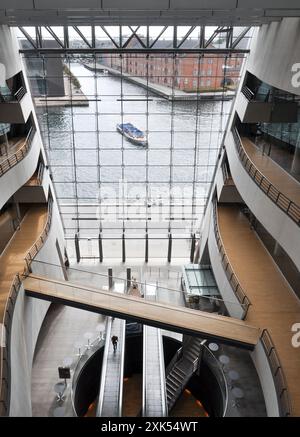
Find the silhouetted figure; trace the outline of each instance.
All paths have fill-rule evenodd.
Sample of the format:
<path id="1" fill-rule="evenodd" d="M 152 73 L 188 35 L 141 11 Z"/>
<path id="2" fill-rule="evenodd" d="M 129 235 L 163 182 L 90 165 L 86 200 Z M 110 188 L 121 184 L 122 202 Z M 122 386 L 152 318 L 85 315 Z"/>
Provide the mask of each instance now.
<path id="1" fill-rule="evenodd" d="M 111 337 L 111 339 L 113 347 L 114 353 L 116 352 L 117 348 L 118 341 L 118 337 L 114 335 L 114 336 Z"/>

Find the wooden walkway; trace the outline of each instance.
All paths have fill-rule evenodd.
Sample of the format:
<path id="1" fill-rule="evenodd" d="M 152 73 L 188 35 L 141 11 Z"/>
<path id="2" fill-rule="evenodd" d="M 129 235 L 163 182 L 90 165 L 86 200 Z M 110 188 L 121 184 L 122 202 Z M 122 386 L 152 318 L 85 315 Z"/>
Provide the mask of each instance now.
<path id="1" fill-rule="evenodd" d="M 21 149 L 24 145 L 26 141 L 26 137 L 22 137 L 16 137 L 8 141 L 7 154 L 4 152 L 6 152 L 6 148 L 4 144 L 1 145 L 3 154 L 0 158 L 0 164 L 1 164 L 7 160 L 8 158 L 12 156 Z"/>
<path id="2" fill-rule="evenodd" d="M 259 340 L 260 330 L 242 321 L 228 317 L 215 315 L 182 307 L 155 302 L 134 296 L 122 295 L 103 290 L 65 281 L 51 280 L 50 278 L 35 276 L 31 274 L 24 281 L 24 285 L 27 295 L 38 298 L 112 316 L 136 321 L 153 326 L 199 336 L 242 347 L 253 349 Z"/>
<path id="3" fill-rule="evenodd" d="M 266 328 L 271 336 L 279 357 L 286 378 L 292 405 L 292 412 L 294 416 L 300 416 L 300 348 L 293 348 L 291 342 L 292 334 L 291 330 L 292 324 L 300 322 L 300 303 L 298 299 L 264 246 L 256 235 L 254 231 L 250 229 L 249 222 L 238 207 L 232 206 L 218 205 L 218 218 L 220 234 L 230 263 L 242 287 L 252 304 L 249 308 L 246 321 L 262 329 Z"/>
<path id="4" fill-rule="evenodd" d="M 22 273 L 25 266 L 24 259 L 27 253 L 43 231 L 47 218 L 47 206 L 41 205 L 43 206 L 38 205 L 30 208 L 23 219 L 20 226 L 20 230 L 16 231 L 0 257 L 0 319 L 2 322 L 5 307 L 10 288 L 16 273 Z"/>
<path id="5" fill-rule="evenodd" d="M 295 180 L 291 175 L 270 158 L 266 155 L 263 155 L 261 150 L 257 147 L 255 145 L 252 141 L 245 137 L 242 137 L 241 140 L 245 151 L 258 170 L 280 191 L 289 199 L 293 201 L 296 204 L 300 206 L 300 183 Z"/>

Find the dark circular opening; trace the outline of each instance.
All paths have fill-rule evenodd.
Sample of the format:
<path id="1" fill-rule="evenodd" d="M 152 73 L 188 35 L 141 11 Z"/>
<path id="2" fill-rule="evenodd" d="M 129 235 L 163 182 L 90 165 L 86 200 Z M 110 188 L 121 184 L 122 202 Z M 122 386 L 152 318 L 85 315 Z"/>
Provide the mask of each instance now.
<path id="1" fill-rule="evenodd" d="M 181 396 L 169 414 L 170 416 L 175 415 L 178 417 L 183 416 L 207 416 L 220 417 L 224 414 L 226 394 L 219 383 L 220 378 L 223 374 L 216 375 L 216 368 L 212 369 L 210 363 L 204 358 L 202 361 L 199 374 L 194 373 Z M 126 336 L 126 348 L 124 368 L 123 409 L 123 416 L 137 416 L 141 415 L 142 405 L 142 380 L 143 358 L 143 338 L 142 333 L 128 333 Z M 104 347 L 102 347 L 93 354 L 80 371 L 77 381 L 74 393 L 74 408 L 78 416 L 91 416 L 95 415 L 98 395 L 99 391 Z M 170 362 L 177 351 L 181 346 L 181 342 L 171 337 L 164 336 L 163 339 L 165 366 L 167 367 Z"/>

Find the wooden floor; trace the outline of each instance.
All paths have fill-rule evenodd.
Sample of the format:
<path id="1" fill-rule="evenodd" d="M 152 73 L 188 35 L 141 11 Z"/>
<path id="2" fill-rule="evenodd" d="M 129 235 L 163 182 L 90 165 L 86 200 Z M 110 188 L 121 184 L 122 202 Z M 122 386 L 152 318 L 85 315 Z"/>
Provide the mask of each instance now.
<path id="1" fill-rule="evenodd" d="M 30 208 L 21 222 L 20 230 L 16 231 L 14 235 L 0 257 L 0 320 L 2 321 L 3 317 L 3 313 L 11 285 L 15 275 L 18 272 L 22 273 L 25 265 L 24 259 L 29 250 L 41 234 L 45 225 L 47 218 L 47 206 L 42 206 L 38 205 Z"/>
<path id="2" fill-rule="evenodd" d="M 9 157 L 13 155 L 24 146 L 26 139 L 26 137 L 17 137 L 8 141 L 9 144 L 7 148 L 7 155 L 6 153 L 2 156 L 0 156 L 0 164 L 6 161 Z M 2 146 L 2 150 L 4 151 L 5 149 L 3 145 Z"/>
<path id="3" fill-rule="evenodd" d="M 235 273 L 242 287 L 252 304 L 249 308 L 246 321 L 262 329 L 267 328 L 271 336 L 279 356 L 287 381 L 288 388 L 292 403 L 293 415 L 300 416 L 300 348 L 293 348 L 291 344 L 292 335 L 291 330 L 292 324 L 300 322 L 300 302 L 279 270 L 271 257 L 253 230 L 251 230 L 247 219 L 240 211 L 238 207 L 232 206 L 218 205 L 218 213 L 219 229 L 227 255 Z"/>
<path id="4" fill-rule="evenodd" d="M 23 185 L 28 186 L 38 186 L 39 184 L 38 176 L 37 173 L 34 173 L 30 179 Z"/>
<path id="5" fill-rule="evenodd" d="M 288 198 L 296 204 L 300 206 L 300 183 L 290 175 L 286 171 L 270 158 L 262 153 L 255 145 L 252 141 L 245 137 L 241 138 L 244 150 L 260 172 L 280 191 Z"/>
<path id="6" fill-rule="evenodd" d="M 178 332 L 183 332 L 200 335 L 226 343 L 252 348 L 257 344 L 260 334 L 258 329 L 242 321 L 228 317 L 215 315 L 200 311 L 196 311 L 183 307 L 149 301 L 135 296 L 124 295 L 65 281 L 52 280 L 48 278 L 31 275 L 24 280 L 24 285 L 27 295 L 72 306 L 117 317 L 136 320 L 147 324 L 161 327 Z"/>
<path id="7" fill-rule="evenodd" d="M 290 150 L 278 145 L 275 141 L 271 141 L 270 139 L 267 139 L 263 136 L 257 136 L 254 140 L 255 146 L 262 152 L 264 149 L 266 154 L 274 161 L 284 169 L 294 178 L 300 183 L 299 157 L 295 156 L 295 150 Z M 293 171 L 293 165 L 296 160 L 296 165 Z"/>

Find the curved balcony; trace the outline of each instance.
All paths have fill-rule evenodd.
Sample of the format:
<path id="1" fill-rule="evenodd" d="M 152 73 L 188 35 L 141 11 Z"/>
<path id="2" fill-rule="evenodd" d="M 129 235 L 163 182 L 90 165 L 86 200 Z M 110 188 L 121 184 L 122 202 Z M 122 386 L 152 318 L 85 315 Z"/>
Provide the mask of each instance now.
<path id="1" fill-rule="evenodd" d="M 32 105 L 31 100 L 30 94 L 28 94 L 25 86 L 21 86 L 16 92 L 3 95 L 4 94 L 0 94 L 0 122 L 9 123 L 19 123 L 21 124 L 26 123 L 30 114 Z"/>
<path id="2" fill-rule="evenodd" d="M 9 149 L 14 152 L 7 156 L 0 157 L 0 177 L 2 189 L 0 195 L 0 209 L 4 205 L 11 196 L 29 180 L 34 173 L 37 165 L 41 145 L 38 136 L 34 127 L 32 127 L 24 140 L 16 142 L 13 149 Z"/>
<path id="3" fill-rule="evenodd" d="M 232 176 L 236 186 L 240 194 L 244 201 L 256 217 L 291 258 L 300 271 L 300 260 L 299 256 L 300 236 L 299 228 L 300 224 L 300 184 L 267 156 L 263 156 L 247 138 L 241 138 L 235 128 L 226 136 L 226 150 Z"/>
<path id="4" fill-rule="evenodd" d="M 10 400 L 10 356 L 11 352 L 10 345 L 11 328 L 15 304 L 22 284 L 20 276 L 30 268 L 30 264 L 43 245 L 49 233 L 52 219 L 52 200 L 49 198 L 48 208 L 44 205 L 31 207 L 20 224 L 20 228 L 15 234 L 4 251 L 1 256 L 0 293 L 0 315 L 2 324 L 0 356 L 0 416 L 4 416 L 9 414 Z"/>
<path id="5" fill-rule="evenodd" d="M 300 358 L 299 349 L 293 347 L 291 342 L 292 336 L 291 328 L 293 324 L 300 320 L 300 302 L 260 240 L 250 225 L 248 220 L 238 206 L 218 205 L 217 212 L 218 216 L 219 230 L 227 256 L 233 271 L 246 295 L 251 302 L 245 320 L 251 324 L 260 328 L 263 333 L 261 340 L 269 366 L 269 370 L 277 396 L 278 410 L 280 415 L 284 416 L 291 415 L 300 416 L 300 402 L 298 386 L 297 382 L 299 378 L 300 368 Z M 266 372 L 263 365 L 258 372 L 262 383 L 262 387 L 266 386 L 266 393 L 270 393 L 271 388 L 266 382 Z"/>
<path id="6" fill-rule="evenodd" d="M 213 202 L 212 215 L 213 231 L 218 252 L 218 257 L 228 282 L 236 299 L 235 303 L 231 297 L 232 296 L 224 296 L 225 291 L 224 282 L 224 275 L 216 273 L 216 265 L 214 265 L 214 272 L 219 288 L 222 292 L 222 298 L 226 297 L 225 301 L 232 302 L 231 307 L 227 302 L 226 306 L 231 316 L 237 317 L 242 319 L 246 318 L 249 307 L 251 304 L 236 275 L 233 270 L 225 250 L 224 245 L 219 230 L 217 207 L 216 201 Z M 211 239 L 209 237 L 209 251 L 213 263 L 213 249 Z"/>
<path id="7" fill-rule="evenodd" d="M 259 153 L 255 146 L 249 139 L 240 137 L 237 129 L 233 129 L 234 138 L 241 162 L 248 173 L 253 180 L 266 195 L 281 209 L 300 227 L 300 185 L 269 158 Z M 274 184 L 281 187 L 281 192 Z M 269 177 L 265 176 L 266 172 Z M 283 193 L 284 190 L 286 194 Z"/>

